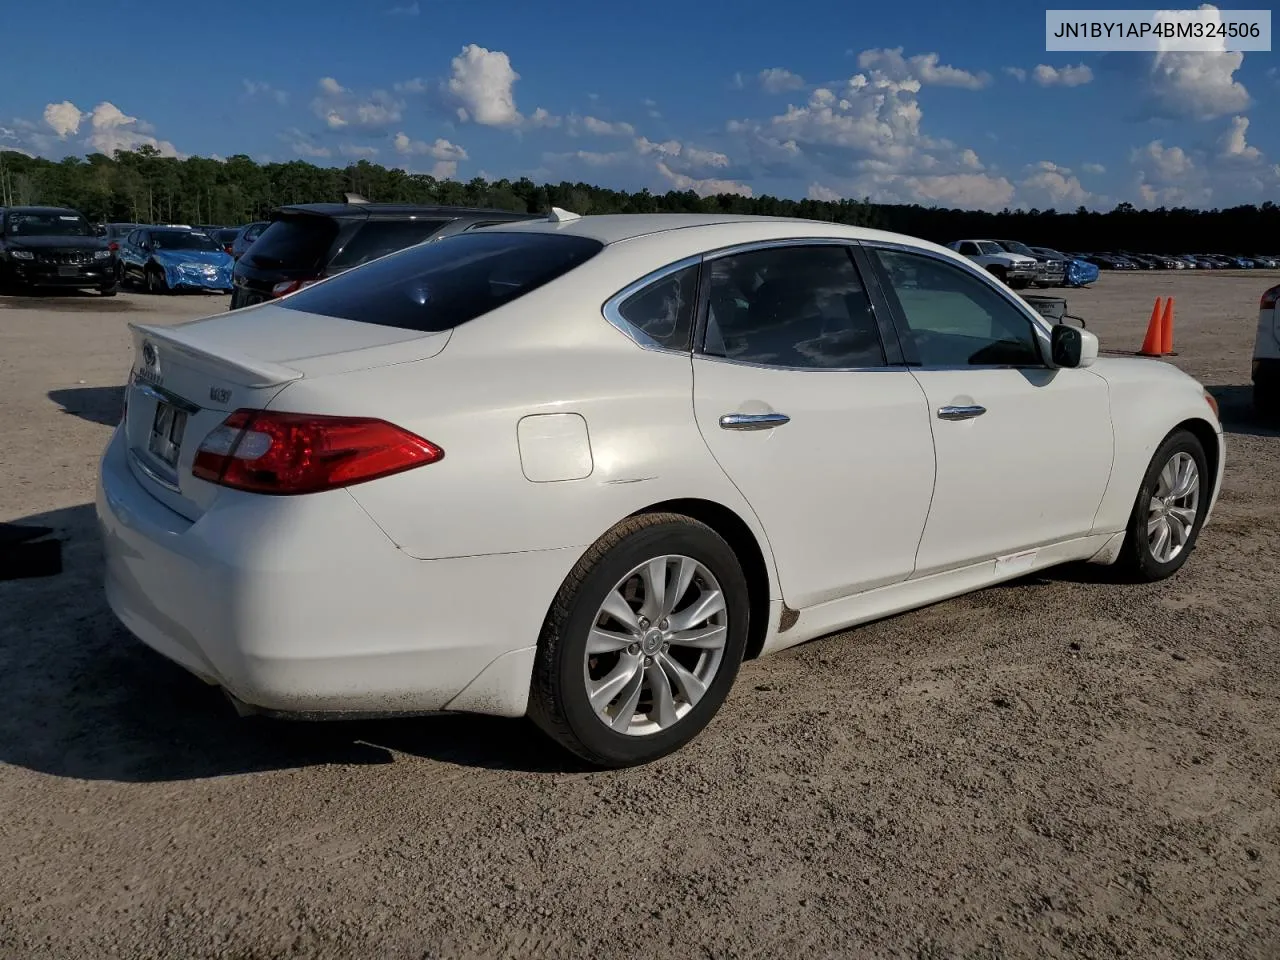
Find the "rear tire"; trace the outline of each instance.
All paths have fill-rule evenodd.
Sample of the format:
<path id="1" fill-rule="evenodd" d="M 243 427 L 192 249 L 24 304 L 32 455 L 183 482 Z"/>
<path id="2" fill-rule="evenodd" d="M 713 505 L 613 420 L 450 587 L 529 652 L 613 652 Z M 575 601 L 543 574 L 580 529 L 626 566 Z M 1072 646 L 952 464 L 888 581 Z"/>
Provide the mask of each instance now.
<path id="1" fill-rule="evenodd" d="M 118 291 L 118 284 L 113 284 L 99 288 L 100 295 L 104 297 L 113 297 L 117 295 Z"/>
<path id="2" fill-rule="evenodd" d="M 1006 270 L 1002 267 L 997 266 L 987 267 L 989 272 L 1001 282 L 1007 284 Z"/>
<path id="3" fill-rule="evenodd" d="M 529 716 L 550 738 L 595 767 L 623 767 L 649 762 L 678 750 L 703 730 L 721 707 L 736 677 L 747 641 L 749 609 L 747 582 L 732 548 L 708 526 L 678 514 L 656 513 L 637 516 L 620 523 L 596 542 L 568 574 L 543 623 L 531 684 Z M 650 592 L 649 583 L 661 584 L 661 596 Z"/>
<path id="4" fill-rule="evenodd" d="M 1144 476 L 1134 504 L 1116 569 L 1121 576 L 1135 582 L 1154 582 L 1171 576 L 1183 566 L 1195 546 L 1212 494 L 1205 451 L 1200 441 L 1188 431 L 1179 429 L 1169 435 L 1155 452 Z"/>

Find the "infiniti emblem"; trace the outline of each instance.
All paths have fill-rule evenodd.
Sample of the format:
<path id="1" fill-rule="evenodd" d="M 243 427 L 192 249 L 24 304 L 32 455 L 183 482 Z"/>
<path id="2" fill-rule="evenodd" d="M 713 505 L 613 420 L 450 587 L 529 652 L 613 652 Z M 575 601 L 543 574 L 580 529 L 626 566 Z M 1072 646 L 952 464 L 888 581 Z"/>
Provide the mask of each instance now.
<path id="1" fill-rule="evenodd" d="M 149 367 L 155 367 L 158 359 L 156 347 L 150 342 L 144 342 L 142 349 L 142 356 L 145 364 Z"/>

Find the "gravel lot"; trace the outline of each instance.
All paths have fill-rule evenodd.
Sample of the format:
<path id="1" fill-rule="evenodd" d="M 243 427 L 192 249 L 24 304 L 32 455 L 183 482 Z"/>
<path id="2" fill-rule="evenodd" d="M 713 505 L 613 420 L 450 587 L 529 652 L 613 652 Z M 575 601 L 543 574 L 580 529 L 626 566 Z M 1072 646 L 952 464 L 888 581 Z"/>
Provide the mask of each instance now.
<path id="1" fill-rule="evenodd" d="M 53 524 L 66 538 L 62 576 L 0 584 L 0 957 L 658 956 L 1275 958 L 1280 955 L 1280 612 L 1276 591 L 1280 545 L 1280 433 L 1250 421 L 1247 383 L 1258 298 L 1273 273 L 1105 273 L 1095 289 L 1064 294 L 1109 350 L 1136 350 L 1156 295 L 1176 294 L 1176 362 L 1216 390 L 1230 431 L 1224 499 L 1186 568 L 1173 580 L 1147 587 L 1109 585 L 1096 572 L 1069 570 L 1000 587 L 819 641 L 746 666 L 720 718 L 682 754 L 645 768 L 599 775 L 574 769 L 526 723 L 463 717 L 316 726 L 237 718 L 220 695 L 144 649 L 116 627 L 100 595 L 100 558 L 91 505 L 96 460 L 118 416 L 129 319 L 180 320 L 224 309 L 223 297 L 0 298 L 0 519 Z"/>

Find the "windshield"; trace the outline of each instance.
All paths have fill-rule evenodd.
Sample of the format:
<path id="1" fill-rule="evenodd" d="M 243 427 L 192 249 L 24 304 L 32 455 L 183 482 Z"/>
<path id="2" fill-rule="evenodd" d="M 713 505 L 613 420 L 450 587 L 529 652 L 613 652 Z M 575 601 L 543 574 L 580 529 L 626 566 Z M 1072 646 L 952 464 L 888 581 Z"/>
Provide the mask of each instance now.
<path id="1" fill-rule="evenodd" d="M 504 305 L 574 269 L 600 251 L 604 245 L 595 240 L 577 236 L 536 233 L 475 232 L 462 234 L 414 246 L 345 272 L 281 300 L 280 307 L 367 323 L 433 333 L 450 329 Z"/>
<path id="2" fill-rule="evenodd" d="M 1037 253 L 1056 259 L 1067 259 L 1066 255 L 1052 248 L 1037 247 L 1032 249 Z"/>
<path id="3" fill-rule="evenodd" d="M 215 251 L 221 249 L 204 234 L 192 231 L 178 231 L 155 231 L 150 235 L 155 249 L 174 249 Z"/>
<path id="4" fill-rule="evenodd" d="M 1000 254 L 1005 251 L 996 243 L 992 241 L 977 241 L 976 243 L 980 254 L 987 255 Z"/>
<path id="5" fill-rule="evenodd" d="M 1024 244 L 1014 241 L 1000 241 L 1000 243 L 1006 251 L 1034 258 L 1035 254 Z"/>
<path id="6" fill-rule="evenodd" d="M 62 236 L 91 237 L 96 235 L 87 220 L 80 216 L 71 214 L 52 214 L 12 213 L 7 216 L 5 231 L 9 236 Z"/>

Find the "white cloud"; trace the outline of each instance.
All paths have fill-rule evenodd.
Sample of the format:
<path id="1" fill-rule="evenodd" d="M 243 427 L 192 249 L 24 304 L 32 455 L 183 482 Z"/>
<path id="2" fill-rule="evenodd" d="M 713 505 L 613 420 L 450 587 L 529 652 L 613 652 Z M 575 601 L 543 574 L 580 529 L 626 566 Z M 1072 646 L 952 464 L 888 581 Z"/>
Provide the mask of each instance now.
<path id="1" fill-rule="evenodd" d="M 971 149 L 965 149 L 960 152 L 958 159 L 960 165 L 970 170 L 979 171 L 983 170 L 984 166 L 975 151 Z"/>
<path id="2" fill-rule="evenodd" d="M 404 104 L 383 90 L 374 90 L 366 97 L 360 97 L 352 90 L 343 86 L 334 77 L 322 77 L 318 84 L 320 93 L 312 100 L 311 106 L 314 114 L 323 120 L 329 130 L 339 130 L 347 128 L 371 131 L 381 131 L 400 120 Z"/>
<path id="3" fill-rule="evenodd" d="M 1086 84 L 1093 80 L 1093 70 L 1087 65 L 1082 63 L 1077 65 L 1058 68 L 1049 65 L 1041 64 L 1036 66 L 1032 73 L 1035 82 L 1042 87 L 1055 86 L 1074 87 Z"/>
<path id="4" fill-rule="evenodd" d="M 635 129 L 631 124 L 623 122 L 609 122 L 598 119 L 592 116 L 582 117 L 582 123 L 586 130 L 594 135 L 613 136 L 635 136 Z"/>
<path id="5" fill-rule="evenodd" d="M 326 158 L 331 156 L 331 150 L 316 142 L 314 138 L 295 127 L 288 129 L 279 135 L 279 138 L 290 146 L 294 153 L 300 156 L 311 158 Z"/>
<path id="6" fill-rule="evenodd" d="M 959 68 L 939 63 L 940 57 L 935 51 L 904 58 L 903 47 L 865 50 L 857 57 L 860 69 L 880 71 L 888 78 L 899 81 L 914 79 L 925 85 L 953 87 L 975 90 L 988 86 L 991 81 L 990 75 L 985 73 L 976 74 Z"/>
<path id="7" fill-rule="evenodd" d="M 635 145 L 637 152 L 644 156 L 655 154 L 667 157 L 679 156 L 683 148 L 679 141 L 671 140 L 663 142 L 653 142 L 644 137 L 640 137 L 635 140 Z"/>
<path id="8" fill-rule="evenodd" d="M 695 166 L 723 168 L 729 166 L 729 159 L 725 154 L 715 151 L 699 149 L 685 145 L 681 153 L 681 157 L 690 164 Z"/>
<path id="9" fill-rule="evenodd" d="M 732 89 L 740 90 L 745 88 L 745 81 L 741 72 L 735 72 L 735 73 L 729 82 L 729 87 Z"/>
<path id="10" fill-rule="evenodd" d="M 543 108 L 539 107 L 529 116 L 526 122 L 526 126 L 533 128 L 557 128 L 561 126 L 562 118 L 551 114 Z"/>
<path id="11" fill-rule="evenodd" d="M 1131 161 L 1140 165 L 1146 174 L 1164 182 L 1173 182 L 1183 179 L 1195 169 L 1195 165 L 1190 156 L 1179 146 L 1166 147 L 1162 140 L 1157 139 L 1148 143 L 1145 147 L 1133 150 L 1131 154 Z"/>
<path id="12" fill-rule="evenodd" d="M 1244 52 L 1225 50 L 1225 38 L 1217 38 L 1214 42 L 1217 49 L 1206 51 L 1185 51 L 1162 49 L 1153 55 L 1147 79 L 1148 91 L 1147 107 L 1151 116 L 1206 120 L 1244 111 L 1250 104 L 1248 90 L 1233 76 L 1243 63 Z M 1202 4 L 1200 10 L 1216 10 L 1212 5 Z M 1176 44 L 1178 40 L 1161 42 Z"/>
<path id="13" fill-rule="evenodd" d="M 646 98 L 643 103 L 647 110 L 649 117 L 655 119 L 660 119 L 662 115 L 658 108 L 658 104 L 654 100 Z"/>
<path id="14" fill-rule="evenodd" d="M 60 103 L 51 103 L 46 105 L 43 116 L 46 123 L 59 139 L 66 139 L 67 136 L 76 134 L 79 130 L 83 117 L 78 107 L 68 100 Z"/>
<path id="15" fill-rule="evenodd" d="M 426 92 L 431 88 L 426 80 L 420 77 L 416 77 L 406 81 L 400 81 L 393 83 L 393 90 L 398 93 L 415 94 L 421 94 Z"/>
<path id="16" fill-rule="evenodd" d="M 438 138 L 432 143 L 412 140 L 405 132 L 398 132 L 392 140 L 396 152 L 405 155 L 416 155 L 427 156 L 440 161 L 455 163 L 459 161 L 468 159 L 468 153 L 464 148 L 443 138 Z"/>
<path id="17" fill-rule="evenodd" d="M 1017 184 L 1019 197 L 1030 206 L 1043 209 L 1051 208 L 1064 210 L 1073 209 L 1094 199 L 1071 171 L 1050 161 L 1041 161 L 1031 167 L 1031 174 Z"/>
<path id="18" fill-rule="evenodd" d="M 840 193 L 834 190 L 815 182 L 810 184 L 807 191 L 807 197 L 812 200 L 826 202 L 836 202 L 843 199 Z"/>
<path id="19" fill-rule="evenodd" d="M 562 153 L 548 153 L 543 156 L 544 162 L 554 165 L 567 161 L 576 161 L 594 168 L 618 166 L 634 162 L 635 158 L 633 154 L 627 151 L 602 152 L 580 150 Z"/>
<path id="20" fill-rule="evenodd" d="M 458 164 L 454 161 L 439 161 L 432 166 L 431 171 L 431 175 L 437 179 L 452 179 L 456 174 Z"/>
<path id="21" fill-rule="evenodd" d="M 376 156 L 379 152 L 377 148 L 372 146 L 344 143 L 339 145 L 339 152 L 344 156 L 352 158 L 368 158 Z"/>
<path id="22" fill-rule="evenodd" d="M 420 6 L 417 0 L 412 0 L 414 1 L 406 5 L 396 6 L 391 8 L 387 11 L 390 16 L 415 17 L 420 14 Z"/>
<path id="23" fill-rule="evenodd" d="M 166 157 L 179 157 L 180 155 L 172 143 L 158 139 L 150 133 L 152 127 L 137 118 L 126 115 L 112 103 L 103 100 L 88 114 L 90 133 L 84 142 L 94 150 L 110 156 L 117 150 L 135 150 L 143 145 L 153 147 Z"/>
<path id="24" fill-rule="evenodd" d="M 653 142 L 642 136 L 632 141 L 636 151 L 641 157 L 655 156 L 669 162 L 677 157 L 681 162 L 681 166 L 692 168 L 721 168 L 728 167 L 730 162 L 728 156 L 717 151 L 702 149 L 685 144 L 673 139 L 662 142 Z"/>
<path id="25" fill-rule="evenodd" d="M 762 89 L 769 93 L 774 94 L 802 89 L 805 84 L 804 78 L 783 68 L 771 68 L 760 71 L 758 75 L 758 80 Z"/>
<path id="26" fill-rule="evenodd" d="M 1106 173 L 1106 168 L 1103 164 L 1087 162 L 1082 165 L 1082 170 L 1086 173 L 1098 175 Z"/>
<path id="27" fill-rule="evenodd" d="M 1018 67 L 1004 67 L 1002 69 L 1004 73 L 1012 77 L 1020 82 L 1024 82 L 1027 78 L 1027 72 L 1025 69 Z"/>
<path id="28" fill-rule="evenodd" d="M 721 179 L 696 179 L 684 174 L 673 171 L 664 161 L 657 161 L 657 170 L 678 190 L 691 190 L 701 197 L 715 196 L 721 194 L 734 194 L 746 197 L 753 197 L 753 191 L 749 186 L 736 181 Z"/>
<path id="29" fill-rule="evenodd" d="M 281 106 L 287 105 L 290 96 L 286 91 L 273 87 L 269 83 L 243 79 L 242 83 L 247 97 L 251 99 L 261 96 L 272 99 Z"/>
<path id="30" fill-rule="evenodd" d="M 475 44 L 468 44 L 452 62 L 452 75 L 446 87 L 459 104 L 457 111 L 460 119 L 473 121 L 483 126 L 517 126 L 523 119 L 516 107 L 513 88 L 520 75 L 512 68 L 508 55 L 501 51 L 492 51 Z"/>
<path id="31" fill-rule="evenodd" d="M 1233 117 L 1227 130 L 1219 140 L 1219 158 L 1233 162 L 1255 163 L 1260 160 L 1262 155 L 1260 150 L 1246 143 L 1246 136 L 1250 121 L 1247 117 L 1241 116 Z"/>

